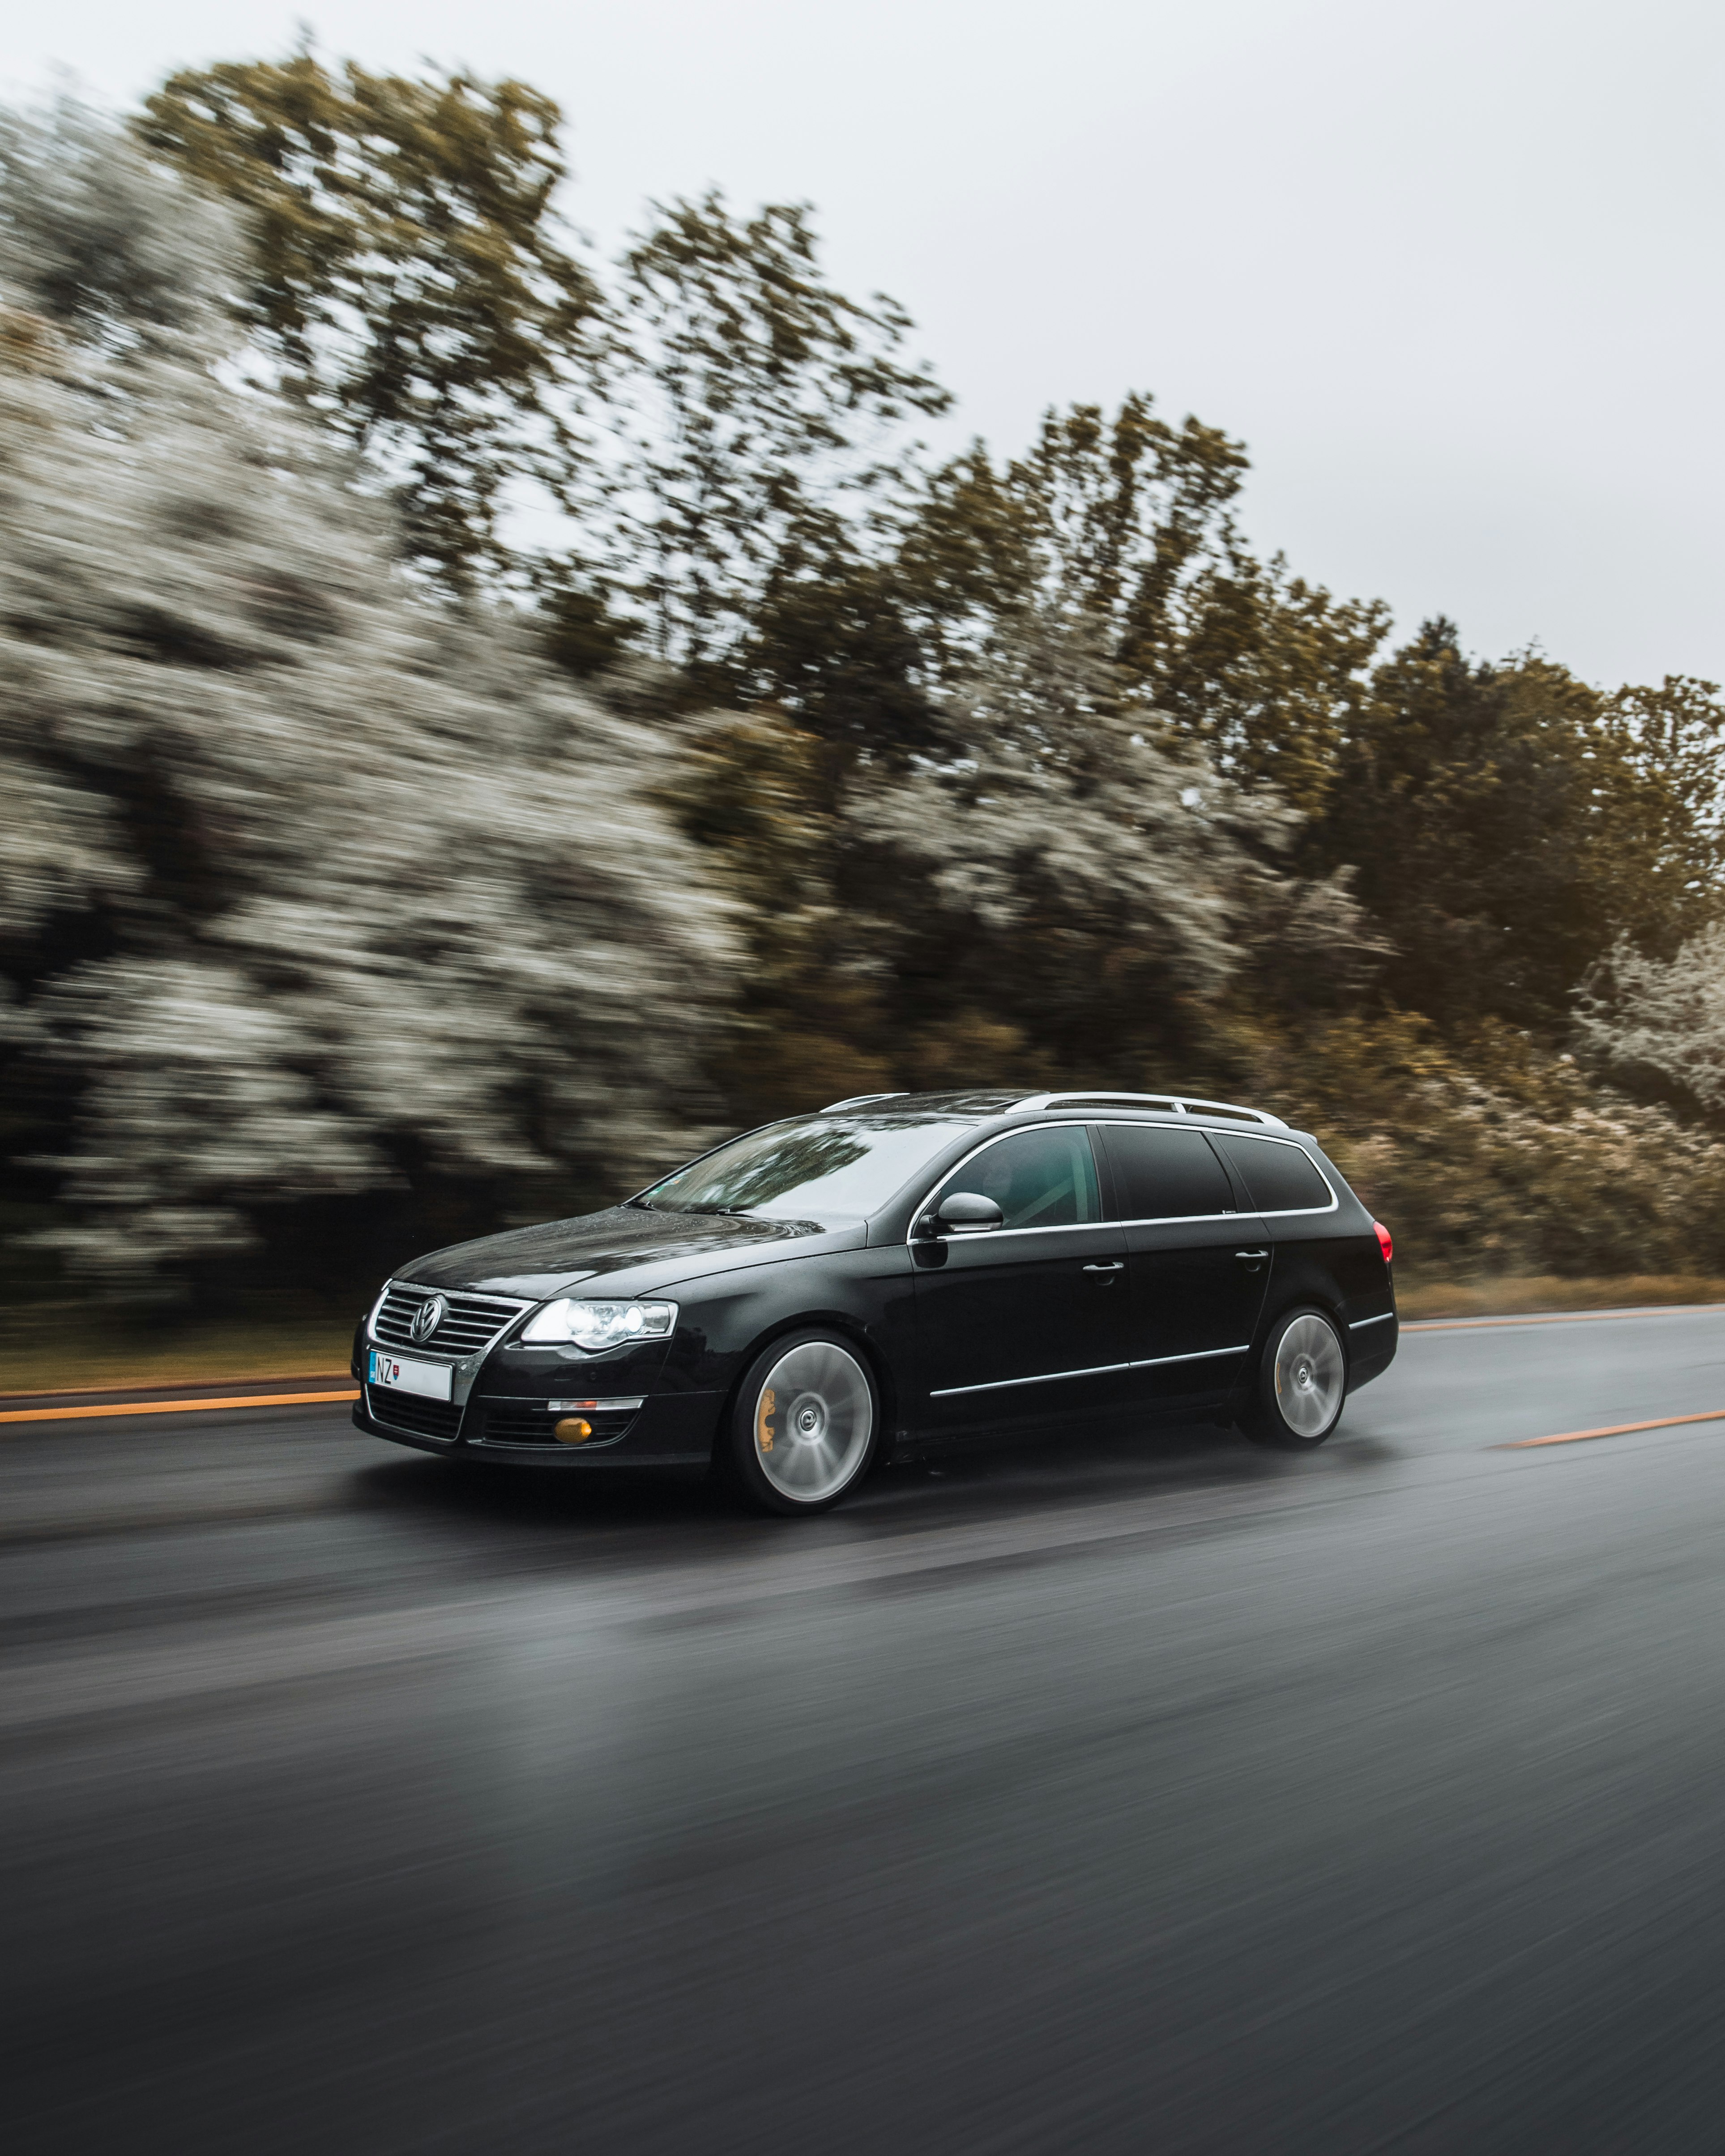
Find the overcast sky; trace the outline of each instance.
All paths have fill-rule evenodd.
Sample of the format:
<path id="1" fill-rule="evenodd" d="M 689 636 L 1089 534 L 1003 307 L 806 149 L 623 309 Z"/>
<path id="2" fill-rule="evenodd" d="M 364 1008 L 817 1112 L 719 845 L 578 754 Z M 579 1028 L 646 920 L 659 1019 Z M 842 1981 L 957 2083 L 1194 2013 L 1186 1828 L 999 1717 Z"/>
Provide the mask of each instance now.
<path id="1" fill-rule="evenodd" d="M 337 12 L 254 0 L 62 0 L 53 8 L 12 8 L 0 32 L 0 79 L 15 99 L 67 67 L 101 100 L 130 103 L 173 65 L 282 54 L 307 18 L 326 53 L 404 69 L 423 58 L 527 79 L 560 100 L 578 177 L 568 213 L 609 247 L 646 198 L 722 183 L 738 202 L 804 198 L 817 205 L 831 271 L 848 290 L 886 290 L 907 305 L 969 431 L 1016 449 L 1046 403 L 1148 388 L 1171 417 L 1192 410 L 1250 444 L 1245 521 L 1255 541 L 1340 592 L 1386 597 L 1403 628 L 1445 611 L 1484 655 L 1532 644 L 1604 684 L 1682 671 L 1725 680 L 1720 372 L 1725 8 L 1691 0 L 1067 0 L 1057 6 L 1008 0 L 485 1 L 350 0 Z"/>

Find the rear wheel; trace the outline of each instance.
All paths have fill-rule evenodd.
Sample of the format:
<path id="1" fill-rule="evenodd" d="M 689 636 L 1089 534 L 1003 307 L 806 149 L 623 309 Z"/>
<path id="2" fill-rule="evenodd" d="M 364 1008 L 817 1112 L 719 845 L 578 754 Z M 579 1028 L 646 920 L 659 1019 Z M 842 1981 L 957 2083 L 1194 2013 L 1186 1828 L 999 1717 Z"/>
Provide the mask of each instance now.
<path id="1" fill-rule="evenodd" d="M 1262 1357 L 1250 1404 L 1241 1424 L 1253 1441 L 1281 1450 L 1307 1450 L 1324 1441 L 1339 1421 L 1345 1398 L 1347 1372 L 1346 1350 L 1335 1323 L 1321 1311 L 1309 1307 L 1286 1312 L 1275 1323 Z"/>
<path id="2" fill-rule="evenodd" d="M 834 1506 L 862 1479 L 876 1451 L 880 1416 L 877 1388 L 865 1363 L 854 1348 L 827 1332 L 809 1332 L 773 1342 L 752 1365 L 736 1399 L 730 1434 L 730 1460 L 744 1493 L 758 1508 L 790 1516 L 814 1514 Z"/>

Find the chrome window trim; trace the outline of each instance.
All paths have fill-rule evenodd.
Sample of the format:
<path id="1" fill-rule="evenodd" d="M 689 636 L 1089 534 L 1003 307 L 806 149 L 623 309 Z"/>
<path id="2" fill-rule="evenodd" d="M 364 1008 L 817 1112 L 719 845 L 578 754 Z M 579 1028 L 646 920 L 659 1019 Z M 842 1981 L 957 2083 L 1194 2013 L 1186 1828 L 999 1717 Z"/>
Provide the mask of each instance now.
<path id="1" fill-rule="evenodd" d="M 1339 1195 L 1313 1156 L 1296 1141 L 1254 1130 L 1234 1129 L 1230 1133 L 1259 1143 L 1284 1146 L 1300 1153 L 1317 1171 L 1331 1196 L 1327 1206 L 1241 1213 L 1236 1210 L 1219 1214 L 1154 1216 L 1070 1224 L 1046 1228 L 1022 1228 L 980 1231 L 992 1241 L 1008 1236 L 1080 1232 L 1091 1228 L 1172 1225 L 1250 1219 L 1317 1218 L 1339 1210 Z M 905 1238 L 906 1248 L 916 1245 L 914 1227 L 936 1192 L 988 1147 L 1021 1134 L 1027 1127 L 1020 1126 L 993 1134 L 977 1145 L 937 1180 L 912 1209 L 911 1223 Z M 1150 1125 L 1100 1116 L 1089 1117 L 1073 1116 L 1027 1127 L 1046 1131 L 1065 1127 L 1142 1129 L 1180 1127 L 1174 1122 Z M 952 1237 L 933 1240 L 957 1240 L 972 1239 Z"/>
<path id="2" fill-rule="evenodd" d="M 1393 1320 L 1397 1317 L 1398 1312 L 1392 1311 L 1358 1321 L 1350 1322 L 1349 1329 L 1357 1330 Z"/>
<path id="3" fill-rule="evenodd" d="M 946 1242 L 996 1242 L 1008 1238 L 1055 1234 L 1070 1234 L 1121 1228 L 1138 1224 L 1106 1219 L 1091 1223 L 1078 1223 L 1054 1227 L 989 1229 L 973 1229 L 962 1234 L 920 1240 L 925 1243 L 932 1240 Z M 918 1245 L 918 1239 L 907 1235 L 906 1243 L 913 1248 Z M 1236 1219 L 1241 1215 L 1206 1216 Z M 918 1216 L 927 1208 L 925 1204 L 918 1209 Z"/>
<path id="4" fill-rule="evenodd" d="M 1259 1219 L 1266 1216 L 1250 1213 L 1243 1214 L 1236 1210 L 1218 1214 L 1186 1214 L 1122 1219 L 1108 1224 L 1123 1228 L 1157 1225 L 1200 1224 L 1211 1222 Z"/>
<path id="5" fill-rule="evenodd" d="M 1250 1348 L 1250 1343 L 1171 1356 L 1085 1367 L 1074 1370 L 1044 1373 L 959 1387 L 932 1389 L 928 1398 L 944 1398 L 1096 1374 L 1117 1373 L 1127 1370 L 1158 1367 L 1245 1353 Z"/>

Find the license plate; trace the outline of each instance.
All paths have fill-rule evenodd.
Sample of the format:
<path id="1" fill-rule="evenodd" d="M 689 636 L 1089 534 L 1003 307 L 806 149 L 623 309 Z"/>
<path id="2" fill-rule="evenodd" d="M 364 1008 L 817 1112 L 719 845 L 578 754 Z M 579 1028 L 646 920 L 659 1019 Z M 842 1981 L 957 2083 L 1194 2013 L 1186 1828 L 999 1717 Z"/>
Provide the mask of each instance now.
<path id="1" fill-rule="evenodd" d="M 369 1382 L 375 1386 L 396 1389 L 439 1401 L 448 1402 L 451 1399 L 451 1370 L 449 1366 L 398 1358 L 374 1350 L 370 1353 Z"/>

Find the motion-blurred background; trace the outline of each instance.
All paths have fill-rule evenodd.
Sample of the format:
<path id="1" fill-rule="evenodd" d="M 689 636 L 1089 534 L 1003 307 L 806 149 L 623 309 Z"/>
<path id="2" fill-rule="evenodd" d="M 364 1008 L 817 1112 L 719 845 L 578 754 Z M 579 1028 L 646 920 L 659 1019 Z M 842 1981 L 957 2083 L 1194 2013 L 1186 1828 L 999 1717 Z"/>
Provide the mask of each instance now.
<path id="1" fill-rule="evenodd" d="M 1715 412 L 1702 357 L 1717 347 L 1717 150 L 1704 127 L 1719 33 L 1690 8 L 1400 10 L 1257 4 L 1204 10 L 989 11 L 630 10 L 630 28 L 516 16 L 350 18 L 358 58 L 271 13 L 76 10 L 13 33 L 0 157 L 0 922 L 3 1295 L 17 1363 L 105 1322 L 323 1343 L 389 1265 L 426 1245 L 603 1203 L 726 1129 L 858 1091 L 998 1081 L 1181 1088 L 1264 1102 L 1317 1129 L 1397 1237 L 1405 1281 L 1725 1276 L 1725 942 Z M 963 362 L 950 373 L 896 299 L 893 253 Z M 31 38 L 64 32 L 83 80 L 48 87 Z M 836 189 L 837 243 L 805 193 Z"/>

